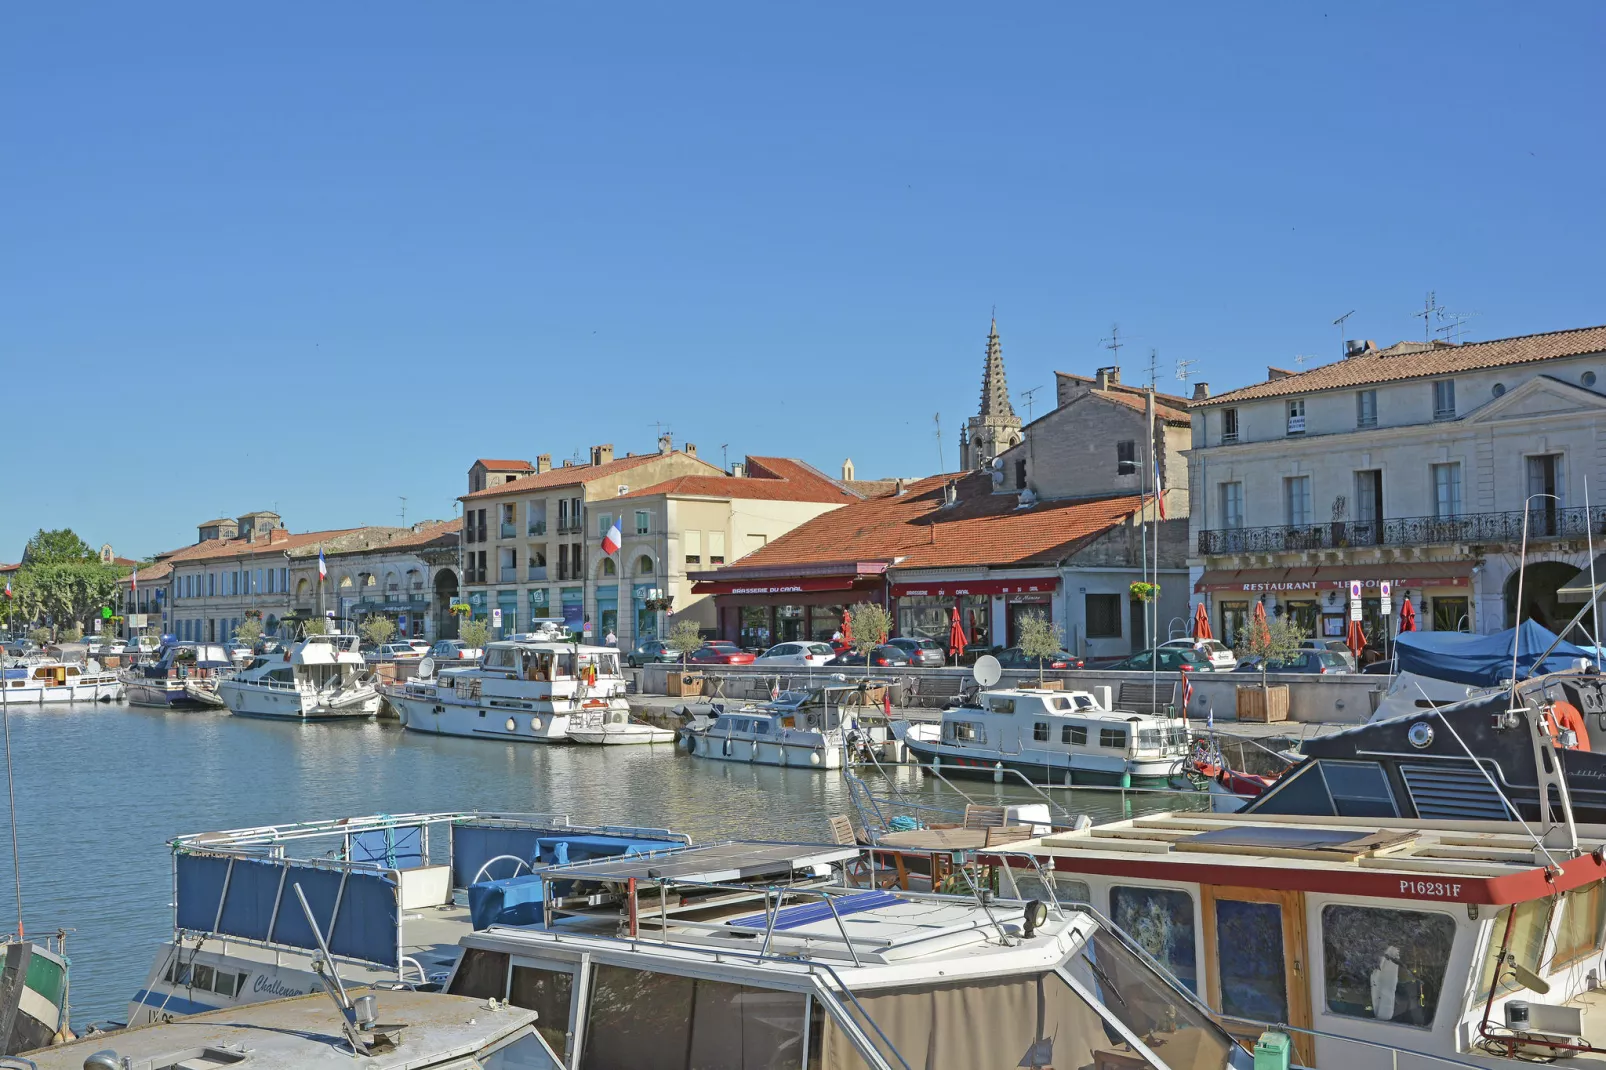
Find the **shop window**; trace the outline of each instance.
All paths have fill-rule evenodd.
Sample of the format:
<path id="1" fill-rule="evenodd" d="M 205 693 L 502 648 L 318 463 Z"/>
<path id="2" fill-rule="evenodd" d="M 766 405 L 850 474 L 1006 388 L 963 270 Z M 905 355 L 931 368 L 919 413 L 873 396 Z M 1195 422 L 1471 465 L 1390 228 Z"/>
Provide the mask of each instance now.
<path id="1" fill-rule="evenodd" d="M 1465 597 L 1433 597 L 1432 602 L 1432 629 L 1436 631 L 1470 631 L 1469 600 Z"/>
<path id="2" fill-rule="evenodd" d="M 1495 980 L 1497 960 L 1506 935 L 1508 920 L 1514 908 L 1517 913 L 1511 927 L 1508 950 L 1515 962 L 1537 974 L 1551 916 L 1551 899 L 1540 899 L 1525 902 L 1501 910 L 1490 924 L 1490 933 L 1475 998 L 1479 1002 L 1485 1001 Z M 1520 986 L 1508 968 L 1499 980 L 1498 993 L 1503 994 L 1518 990 Z"/>
<path id="3" fill-rule="evenodd" d="M 1229 648 L 1235 647 L 1247 624 L 1249 612 L 1248 602 L 1222 602 L 1219 607 L 1220 641 Z"/>
<path id="4" fill-rule="evenodd" d="M 1600 947 L 1602 936 L 1606 929 L 1606 882 L 1598 881 L 1566 893 L 1563 901 L 1561 922 L 1556 939 L 1556 949 L 1551 961 L 1551 968 L 1591 955 Z"/>
<path id="5" fill-rule="evenodd" d="M 655 1070 L 691 1070 L 714 1066 L 731 1070 L 801 1070 L 799 1042 L 803 1036 L 807 997 L 802 994 L 753 989 L 742 985 L 613 966 L 597 966 L 595 973 L 579 1070 L 612 1070 L 617 1067 L 640 1067 Z"/>
<path id="6" fill-rule="evenodd" d="M 1324 907 L 1321 918 L 1325 969 L 1324 986 L 1327 1011 L 1337 1015 L 1425 1027 L 1432 1027 L 1456 931 L 1455 921 L 1446 914 L 1334 904 Z"/>
<path id="7" fill-rule="evenodd" d="M 1086 634 L 1088 639 L 1105 638 L 1119 638 L 1121 634 L 1120 605 L 1120 596 L 1116 594 L 1086 594 L 1085 599 Z"/>
<path id="8" fill-rule="evenodd" d="M 1110 915 L 1116 926 L 1131 937 L 1143 950 L 1162 964 L 1190 991 L 1198 993 L 1194 904 L 1188 891 L 1176 889 L 1116 886 L 1110 890 Z"/>
<path id="9" fill-rule="evenodd" d="M 1073 725 L 1063 725 L 1061 732 L 1061 743 L 1068 745 L 1085 745 L 1087 738 L 1087 730 L 1085 726 Z"/>

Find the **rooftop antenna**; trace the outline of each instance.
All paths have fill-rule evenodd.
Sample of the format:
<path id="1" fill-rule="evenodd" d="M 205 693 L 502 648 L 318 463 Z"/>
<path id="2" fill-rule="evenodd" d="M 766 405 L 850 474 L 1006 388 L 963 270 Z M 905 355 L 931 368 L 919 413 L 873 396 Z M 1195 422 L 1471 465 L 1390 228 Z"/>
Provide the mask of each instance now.
<path id="1" fill-rule="evenodd" d="M 945 471 L 940 419 L 940 413 L 936 413 L 934 417 L 936 443 L 939 456 L 939 464 L 937 470 L 939 473 Z"/>
<path id="2" fill-rule="evenodd" d="M 1432 318 L 1436 315 L 1442 320 L 1444 313 L 1444 309 L 1436 303 L 1436 291 L 1430 291 L 1427 295 L 1423 310 L 1412 314 L 1416 317 L 1424 318 L 1424 342 L 1431 342 L 1432 328 Z"/>
<path id="3" fill-rule="evenodd" d="M 1149 369 L 1148 388 L 1151 392 L 1155 389 L 1157 380 L 1156 368 L 1158 356 L 1157 348 L 1151 347 L 1149 363 Z"/>
<path id="4" fill-rule="evenodd" d="M 1122 342 L 1119 335 L 1119 324 L 1115 322 L 1112 326 L 1112 333 L 1110 337 L 1102 340 L 1104 348 L 1111 350 L 1113 355 L 1112 360 L 1113 365 L 1118 371 L 1120 366 L 1119 351 L 1126 343 Z"/>
<path id="5" fill-rule="evenodd" d="M 1320 359 L 1313 356 L 1301 354 L 1296 354 L 1294 358 L 1295 363 L 1302 369 L 1305 362 Z"/>
<path id="6" fill-rule="evenodd" d="M 729 472 L 728 457 L 728 443 L 722 443 L 720 447 L 722 455 L 722 467 L 724 471 Z"/>
<path id="7" fill-rule="evenodd" d="M 1345 322 L 1355 313 L 1353 309 L 1332 321 L 1338 332 L 1338 336 L 1340 343 L 1340 350 L 1341 356 L 1347 355 L 1347 350 L 1345 346 L 1344 331 Z"/>
<path id="8" fill-rule="evenodd" d="M 1191 366 L 1199 361 L 1195 359 L 1189 359 L 1176 361 L 1176 378 L 1186 385 L 1191 375 Z"/>
<path id="9" fill-rule="evenodd" d="M 407 526 L 406 517 L 406 512 L 407 496 L 398 496 L 401 503 L 400 515 L 401 521 L 401 526 L 405 528 Z"/>
<path id="10" fill-rule="evenodd" d="M 1021 395 L 1026 404 L 1028 411 L 1027 423 L 1032 422 L 1033 400 L 1036 393 L 1045 388 L 1043 384 L 1026 390 L 1021 391 Z"/>
<path id="11" fill-rule="evenodd" d="M 1446 311 L 1441 311 L 1439 319 L 1450 322 L 1436 329 L 1435 333 L 1445 335 L 1445 340 L 1455 344 L 1460 344 L 1462 338 L 1466 331 L 1465 325 L 1466 321 L 1479 316 L 1480 312 L 1462 313 L 1454 313 Z"/>

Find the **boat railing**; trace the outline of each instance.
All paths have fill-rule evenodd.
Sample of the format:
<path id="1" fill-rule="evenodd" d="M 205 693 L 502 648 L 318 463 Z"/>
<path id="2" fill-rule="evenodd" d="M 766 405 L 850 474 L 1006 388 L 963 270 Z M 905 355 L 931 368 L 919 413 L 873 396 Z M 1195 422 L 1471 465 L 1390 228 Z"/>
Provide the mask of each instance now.
<path id="1" fill-rule="evenodd" d="M 1391 1065 L 1398 1068 L 1400 1056 L 1431 1061 L 1437 1064 L 1475 1070 L 1488 1070 L 1489 1063 L 1478 1063 L 1465 1059 L 1423 1051 L 1305 1027 L 1294 1026 L 1286 1023 L 1269 1023 L 1260 1020 L 1211 1011 L 1219 1019 L 1257 1028 L 1292 1034 L 1299 1034 L 1327 1041 L 1341 1042 L 1380 1052 L 1388 1053 L 1391 1057 Z M 1518 1058 L 1512 1062 L 1552 1062 L 1551 1058 L 1538 1058 L 1530 1060 Z M 1345 1060 L 1336 1060 L 1333 1065 L 1346 1065 Z"/>

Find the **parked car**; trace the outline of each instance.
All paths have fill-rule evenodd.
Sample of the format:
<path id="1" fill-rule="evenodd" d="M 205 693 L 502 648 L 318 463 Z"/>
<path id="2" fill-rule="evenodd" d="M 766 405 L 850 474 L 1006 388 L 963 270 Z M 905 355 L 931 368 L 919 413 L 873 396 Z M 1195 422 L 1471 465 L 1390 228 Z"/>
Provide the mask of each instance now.
<path id="1" fill-rule="evenodd" d="M 462 639 L 443 639 L 435 642 L 429 649 L 430 654 L 436 661 L 465 660 L 478 660 L 482 655 L 482 651 L 478 648 L 471 647 Z"/>
<path id="2" fill-rule="evenodd" d="M 1348 667 L 1347 671 L 1356 671 L 1356 664 L 1353 654 L 1345 642 L 1337 639 L 1320 639 L 1310 638 L 1302 641 L 1300 645 L 1301 649 L 1324 650 L 1334 653 L 1344 660 Z"/>
<path id="3" fill-rule="evenodd" d="M 1344 657 L 1330 650 L 1307 649 L 1287 659 L 1270 659 L 1266 661 L 1266 673 L 1298 673 L 1321 674 L 1351 672 L 1350 664 Z M 1255 656 L 1241 660 L 1234 672 L 1242 673 L 1247 672 L 1259 673 L 1262 659 Z"/>
<path id="4" fill-rule="evenodd" d="M 933 639 L 920 637 L 899 637 L 888 640 L 888 645 L 894 646 L 904 651 L 908 657 L 911 665 L 922 667 L 943 667 L 947 661 L 946 650 Z"/>
<path id="5" fill-rule="evenodd" d="M 231 640 L 223 644 L 225 650 L 232 661 L 239 665 L 250 661 L 254 654 L 250 645 L 239 641 Z"/>
<path id="6" fill-rule="evenodd" d="M 754 664 L 761 667 L 817 667 L 825 665 L 836 656 L 830 645 L 823 642 L 809 641 L 797 641 L 777 644 L 759 654 Z"/>
<path id="7" fill-rule="evenodd" d="M 1163 646 L 1152 650 L 1143 651 L 1103 667 L 1115 671 L 1205 672 L 1212 671 L 1211 663 L 1204 655 L 1193 649 Z"/>
<path id="8" fill-rule="evenodd" d="M 395 640 L 395 642 L 409 645 L 418 652 L 421 657 L 431 652 L 431 644 L 427 640 L 420 638 L 404 638 Z"/>
<path id="9" fill-rule="evenodd" d="M 424 656 L 409 643 L 401 642 L 384 643 L 378 650 L 377 661 L 408 661 L 419 660 Z"/>
<path id="10" fill-rule="evenodd" d="M 1362 674 L 1373 675 L 1391 675 L 1396 671 L 1397 663 L 1394 659 L 1383 659 L 1364 666 L 1359 670 Z"/>
<path id="11" fill-rule="evenodd" d="M 1042 663 L 1040 667 L 1037 659 L 1029 658 L 1019 646 L 1007 647 L 995 655 L 1002 667 L 1014 669 L 1076 669 L 1084 667 L 1084 660 L 1063 650 L 1048 658 L 1041 659 Z"/>
<path id="12" fill-rule="evenodd" d="M 18 639 L 5 643 L 3 652 L 14 657 L 22 657 L 39 652 L 39 646 L 31 640 L 25 639 Z"/>
<path id="13" fill-rule="evenodd" d="M 709 641 L 687 658 L 687 663 L 698 664 L 718 664 L 733 665 L 750 664 L 755 661 L 755 656 L 751 653 L 742 650 L 730 641 L 715 640 Z"/>
<path id="14" fill-rule="evenodd" d="M 679 661 L 679 655 L 672 650 L 664 640 L 650 639 L 642 642 L 626 655 L 626 662 L 631 667 L 640 667 L 646 664 L 657 663 L 671 663 Z"/>
<path id="15" fill-rule="evenodd" d="M 908 666 L 910 662 L 907 652 L 900 648 L 889 644 L 883 644 L 873 648 L 870 654 L 870 665 L 874 667 L 899 667 Z M 832 659 L 828 664 L 832 666 L 865 666 L 865 656 L 856 650 L 851 650 Z"/>
<path id="16" fill-rule="evenodd" d="M 1213 671 L 1231 671 L 1236 667 L 1237 659 L 1232 650 L 1219 641 L 1212 638 L 1200 640 L 1189 638 L 1179 638 L 1160 644 L 1161 649 L 1170 648 L 1193 649 L 1206 657 Z"/>
<path id="17" fill-rule="evenodd" d="M 258 640 L 253 648 L 254 653 L 259 655 L 279 653 L 283 652 L 284 648 L 282 641 L 276 638 L 265 637 Z"/>

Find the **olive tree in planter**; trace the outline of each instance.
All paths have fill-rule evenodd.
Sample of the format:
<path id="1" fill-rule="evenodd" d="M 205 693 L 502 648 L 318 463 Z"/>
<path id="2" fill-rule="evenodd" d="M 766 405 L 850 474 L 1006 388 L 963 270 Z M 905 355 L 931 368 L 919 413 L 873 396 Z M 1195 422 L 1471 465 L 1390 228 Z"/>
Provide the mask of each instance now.
<path id="1" fill-rule="evenodd" d="M 241 621 L 235 631 L 235 640 L 247 646 L 253 646 L 260 639 L 263 632 L 263 625 L 259 619 L 248 617 Z"/>
<path id="2" fill-rule="evenodd" d="M 852 636 L 850 644 L 853 649 L 864 657 L 866 681 L 870 677 L 871 656 L 876 647 L 885 642 L 891 632 L 892 622 L 887 610 L 878 604 L 865 602 L 855 605 L 848 611 L 849 626 Z"/>
<path id="3" fill-rule="evenodd" d="M 1018 625 L 1019 645 L 1024 656 L 1036 662 L 1039 670 L 1039 686 L 1044 685 L 1043 662 L 1057 655 L 1063 647 L 1063 631 L 1060 625 L 1052 623 L 1046 615 L 1039 611 L 1034 611 L 1021 618 Z"/>
<path id="4" fill-rule="evenodd" d="M 1240 660 L 1249 657 L 1259 658 L 1260 692 L 1268 721 L 1270 718 L 1270 688 L 1268 684 L 1268 666 L 1271 661 L 1288 661 L 1298 656 L 1301 642 L 1307 637 L 1291 619 L 1286 617 L 1269 622 L 1253 618 L 1240 636 L 1235 652 Z"/>
<path id="5" fill-rule="evenodd" d="M 326 619 L 322 617 L 311 617 L 303 625 L 303 630 L 304 634 L 309 636 L 316 635 L 323 635 L 328 633 L 328 624 Z"/>
<path id="6" fill-rule="evenodd" d="M 392 638 L 396 631 L 396 624 L 386 616 L 376 614 L 366 619 L 359 627 L 359 631 L 366 640 L 376 646 L 382 646 Z"/>
<path id="7" fill-rule="evenodd" d="M 490 637 L 490 627 L 486 621 L 477 619 L 466 619 L 459 627 L 459 637 L 469 648 L 483 650 Z"/>
<path id="8" fill-rule="evenodd" d="M 665 640 L 667 646 L 680 656 L 683 672 L 686 666 L 686 659 L 703 645 L 700 625 L 694 620 L 681 620 L 671 628 Z"/>

